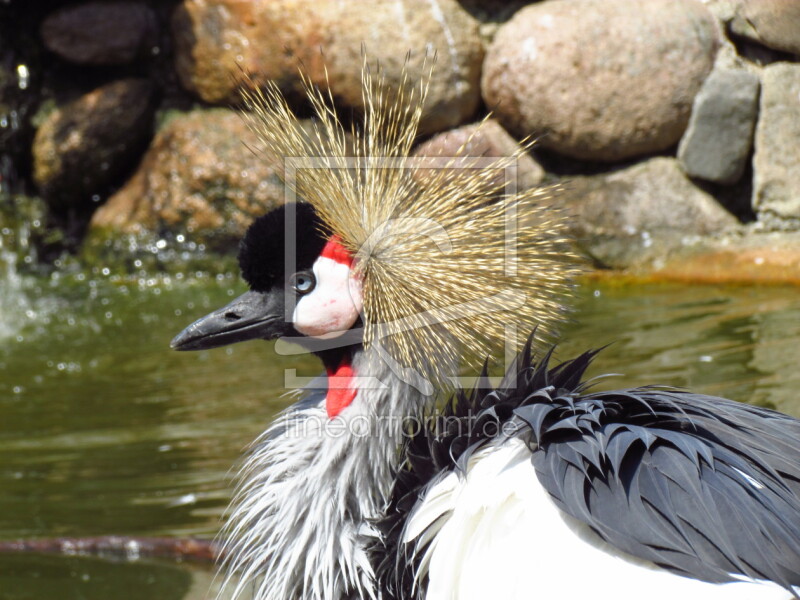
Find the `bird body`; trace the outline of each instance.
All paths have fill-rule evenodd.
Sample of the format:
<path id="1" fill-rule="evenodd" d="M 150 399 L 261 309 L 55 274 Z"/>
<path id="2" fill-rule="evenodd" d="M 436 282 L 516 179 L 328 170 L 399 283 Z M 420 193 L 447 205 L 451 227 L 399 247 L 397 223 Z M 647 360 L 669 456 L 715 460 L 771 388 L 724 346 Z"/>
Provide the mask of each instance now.
<path id="1" fill-rule="evenodd" d="M 427 564 L 428 582 L 421 596 L 429 600 L 449 599 L 474 600 L 496 597 L 517 600 L 537 598 L 640 600 L 645 589 L 648 599 L 700 598 L 707 600 L 786 600 L 790 594 L 778 584 L 746 581 L 718 584 L 676 575 L 659 568 L 653 563 L 620 551 L 597 536 L 588 526 L 559 510 L 537 477 L 529 449 L 519 438 L 497 443 L 479 451 L 463 476 L 452 472 L 428 491 L 408 525 L 408 541 L 414 543 L 413 533 L 422 536 L 445 511 L 450 513 L 434 539 L 436 546 Z"/>
<path id="2" fill-rule="evenodd" d="M 288 339 L 318 355 L 326 371 L 258 439 L 245 464 L 225 530 L 224 587 L 234 597 L 261 600 L 471 599 L 684 597 L 768 600 L 800 595 L 800 420 L 770 411 L 686 392 L 654 388 L 591 392 L 583 377 L 594 351 L 552 367 L 546 341 L 555 338 L 578 267 L 568 244 L 564 219 L 542 190 L 507 192 L 496 184 L 496 170 L 473 168 L 458 157 L 420 184 L 407 162 L 425 96 L 425 86 L 406 85 L 394 96 L 365 69 L 364 88 L 366 111 L 362 129 L 353 127 L 354 157 L 329 96 L 308 88 L 318 121 L 312 134 L 303 129 L 275 87 L 246 95 L 260 139 L 275 156 L 314 158 L 307 172 L 286 182 L 303 202 L 289 203 L 255 220 L 242 242 L 238 261 L 251 290 L 186 328 L 171 344 L 179 350 L 207 349 L 250 339 Z M 500 349 L 520 351 L 497 388 L 483 374 L 469 394 L 453 383 L 459 368 Z M 513 333 L 535 331 L 526 344 Z M 441 401 L 455 388 L 455 396 L 441 411 Z M 494 166 L 506 168 L 516 156 Z"/>
<path id="3" fill-rule="evenodd" d="M 532 598 L 540 594 L 562 598 L 637 598 L 646 590 L 648 597 L 783 599 L 800 590 L 800 421 L 773 411 L 677 390 L 647 388 L 588 393 L 582 375 L 594 352 L 549 369 L 547 358 L 534 365 L 524 352 L 499 387 L 460 396 L 435 426 L 412 439 L 383 522 L 378 577 L 395 598 L 458 599 L 486 598 L 487 594 L 507 598 Z"/>

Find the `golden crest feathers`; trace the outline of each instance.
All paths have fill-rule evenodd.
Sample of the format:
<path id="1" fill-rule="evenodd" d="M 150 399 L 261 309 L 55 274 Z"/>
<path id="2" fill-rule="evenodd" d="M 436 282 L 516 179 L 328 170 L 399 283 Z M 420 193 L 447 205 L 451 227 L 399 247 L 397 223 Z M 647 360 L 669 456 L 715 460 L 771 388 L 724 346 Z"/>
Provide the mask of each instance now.
<path id="1" fill-rule="evenodd" d="M 570 246 L 563 216 L 549 201 L 550 190 L 542 188 L 518 192 L 513 188 L 516 162 L 527 146 L 512 156 L 496 159 L 477 157 L 411 157 L 430 77 L 429 69 L 415 82 L 404 69 L 399 86 L 389 86 L 382 72 L 372 73 L 365 59 L 362 77 L 363 118 L 347 130 L 335 111 L 332 95 L 303 80 L 316 117 L 312 127 L 304 127 L 274 84 L 244 92 L 251 125 L 268 152 L 302 167 L 287 169 L 286 185 L 292 186 L 298 198 L 311 204 L 328 227 L 356 257 L 356 266 L 363 278 L 365 346 L 384 350 L 395 361 L 442 385 L 459 361 L 482 362 L 496 351 L 514 352 L 534 328 L 540 342 L 551 341 L 565 314 L 565 305 L 578 264 Z M 508 336 L 515 328 L 517 341 L 508 346 Z"/>

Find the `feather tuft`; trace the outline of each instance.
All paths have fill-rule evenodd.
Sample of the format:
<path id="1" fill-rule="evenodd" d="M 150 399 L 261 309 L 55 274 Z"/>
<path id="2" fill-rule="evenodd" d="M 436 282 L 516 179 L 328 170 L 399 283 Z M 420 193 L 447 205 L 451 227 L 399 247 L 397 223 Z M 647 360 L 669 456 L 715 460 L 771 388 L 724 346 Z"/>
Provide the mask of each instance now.
<path id="1" fill-rule="evenodd" d="M 424 61 L 422 76 L 414 81 L 406 65 L 399 86 L 391 87 L 380 68 L 373 69 L 365 57 L 362 70 L 364 116 L 347 129 L 335 110 L 332 94 L 315 86 L 303 75 L 303 82 L 316 119 L 310 128 L 301 123 L 274 83 L 243 92 L 251 126 L 269 154 L 287 159 L 315 157 L 314 165 L 284 179 L 299 197 L 312 205 L 326 226 L 356 257 L 356 267 L 363 278 L 365 348 L 381 346 L 392 360 L 439 385 L 446 385 L 460 362 L 475 365 L 504 348 L 509 326 L 538 331 L 537 349 L 553 339 L 566 314 L 566 300 L 579 264 L 569 242 L 565 219 L 552 200 L 552 187 L 515 192 L 512 181 L 498 181 L 498 172 L 513 173 L 519 157 L 531 146 L 526 141 L 515 155 L 496 159 L 463 157 L 410 157 L 426 98 L 433 61 Z M 510 344 L 517 349 L 525 340 Z"/>

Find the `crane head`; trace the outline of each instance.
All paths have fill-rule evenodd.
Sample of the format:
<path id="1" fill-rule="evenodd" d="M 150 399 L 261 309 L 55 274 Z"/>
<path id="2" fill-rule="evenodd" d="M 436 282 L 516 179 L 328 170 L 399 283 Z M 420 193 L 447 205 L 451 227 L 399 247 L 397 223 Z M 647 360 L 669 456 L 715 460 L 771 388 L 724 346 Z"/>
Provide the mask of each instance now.
<path id="1" fill-rule="evenodd" d="M 251 339 L 272 339 L 283 337 L 299 340 L 304 338 L 329 339 L 342 337 L 359 322 L 362 305 L 361 278 L 353 268 L 353 256 L 338 240 L 336 236 L 329 235 L 312 207 L 304 203 L 292 203 L 278 207 L 252 223 L 240 245 L 239 262 L 243 277 L 251 289 L 223 307 L 195 321 L 173 339 L 170 346 L 177 350 L 198 350 L 214 348 Z M 358 340 L 354 334 L 346 338 L 345 345 Z"/>

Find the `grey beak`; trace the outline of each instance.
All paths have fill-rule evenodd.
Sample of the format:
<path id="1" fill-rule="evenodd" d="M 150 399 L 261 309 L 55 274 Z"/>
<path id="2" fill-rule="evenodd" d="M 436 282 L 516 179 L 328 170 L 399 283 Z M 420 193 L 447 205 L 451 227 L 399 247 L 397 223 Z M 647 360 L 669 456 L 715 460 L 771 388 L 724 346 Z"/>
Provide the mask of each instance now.
<path id="1" fill-rule="evenodd" d="M 199 319 L 187 327 L 171 341 L 171 348 L 181 351 L 209 349 L 253 339 L 273 339 L 285 334 L 287 326 L 285 322 L 283 293 L 274 293 L 248 291 L 227 305 Z"/>

